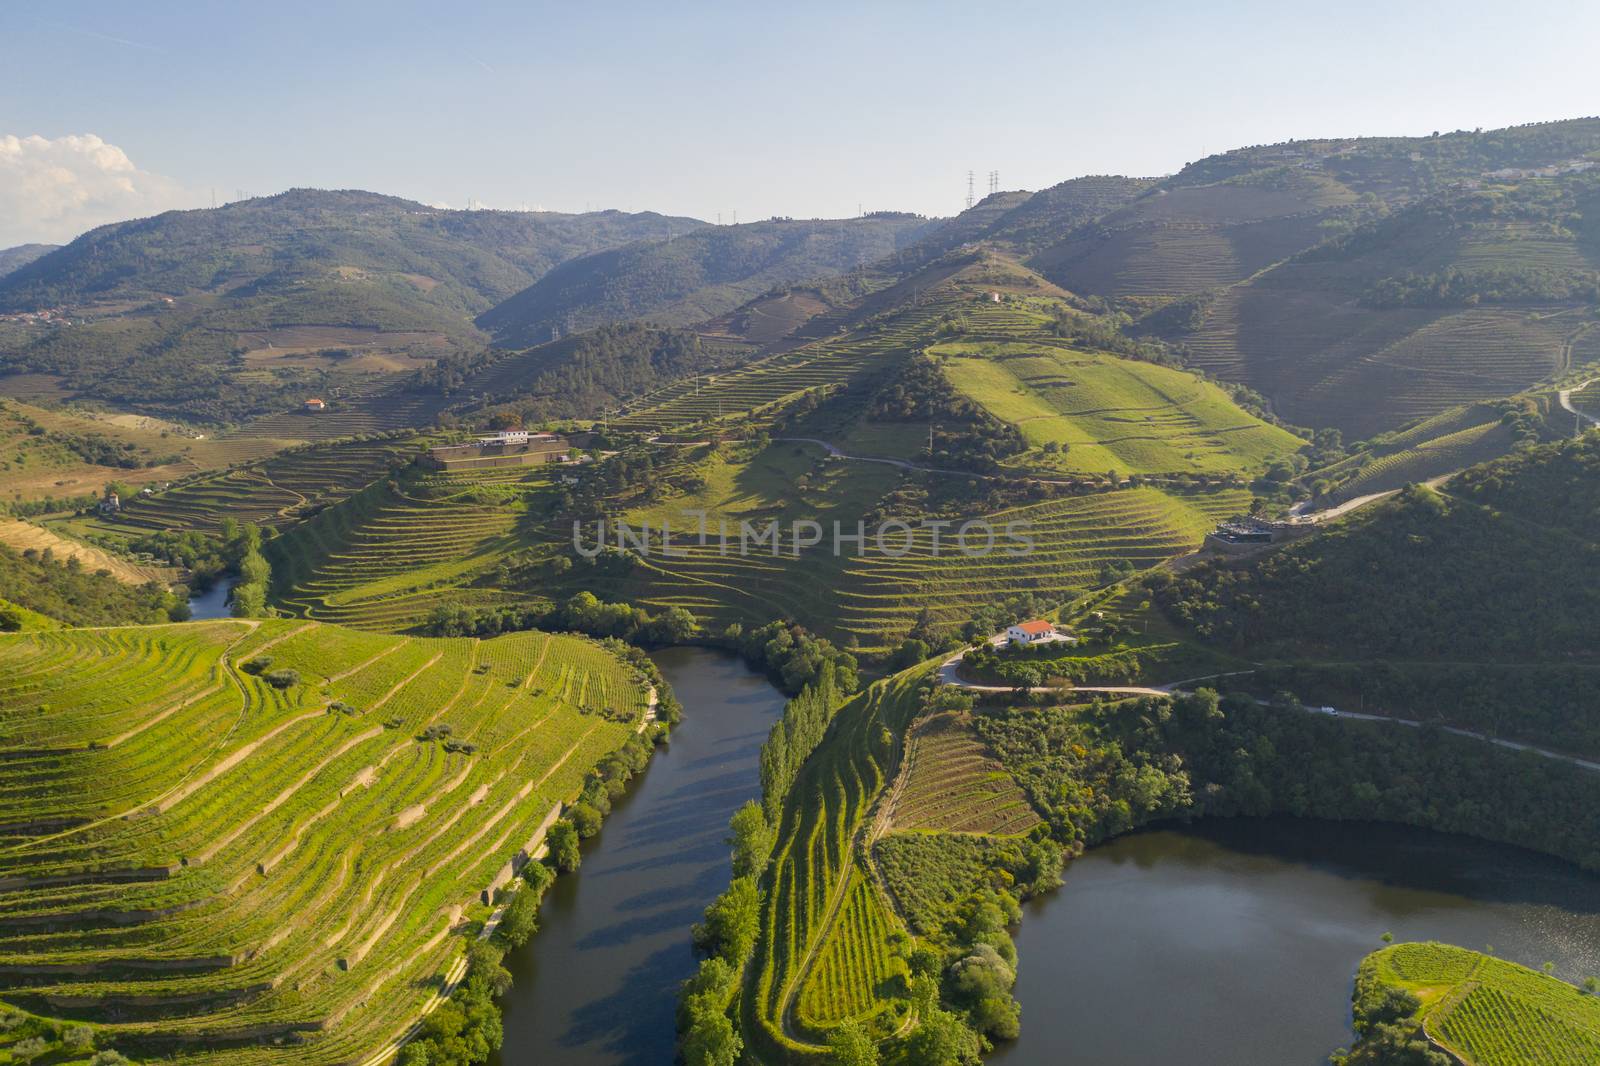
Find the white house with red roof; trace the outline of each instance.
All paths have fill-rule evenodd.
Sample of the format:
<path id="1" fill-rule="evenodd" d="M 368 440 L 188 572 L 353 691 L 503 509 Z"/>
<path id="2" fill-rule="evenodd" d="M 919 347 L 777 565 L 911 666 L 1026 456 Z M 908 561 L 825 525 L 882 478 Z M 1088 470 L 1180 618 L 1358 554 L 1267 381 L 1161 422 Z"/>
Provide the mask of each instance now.
<path id="1" fill-rule="evenodd" d="M 1008 627 L 1005 634 L 1008 642 L 1013 645 L 1025 645 L 1063 639 L 1053 624 L 1042 618 L 1020 622 Z"/>

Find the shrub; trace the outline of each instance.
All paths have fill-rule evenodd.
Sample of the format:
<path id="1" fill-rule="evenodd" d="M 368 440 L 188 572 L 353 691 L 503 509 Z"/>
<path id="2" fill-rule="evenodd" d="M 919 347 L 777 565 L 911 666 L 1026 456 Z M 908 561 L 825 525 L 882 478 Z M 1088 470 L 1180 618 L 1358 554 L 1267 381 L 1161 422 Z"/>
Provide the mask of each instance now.
<path id="1" fill-rule="evenodd" d="M 263 675 L 263 679 L 272 686 L 280 690 L 285 690 L 300 683 L 301 679 L 299 672 L 291 668 L 273 670 Z"/>

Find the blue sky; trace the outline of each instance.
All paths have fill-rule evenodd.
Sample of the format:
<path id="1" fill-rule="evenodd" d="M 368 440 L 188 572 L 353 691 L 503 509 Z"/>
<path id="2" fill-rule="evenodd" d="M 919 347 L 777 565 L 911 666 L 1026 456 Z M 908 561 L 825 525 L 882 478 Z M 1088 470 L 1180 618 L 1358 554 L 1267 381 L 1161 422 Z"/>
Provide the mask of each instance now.
<path id="1" fill-rule="evenodd" d="M 945 215 L 960 209 L 967 170 L 1000 172 L 1002 188 L 1037 188 L 1083 173 L 1164 174 L 1209 151 L 1294 137 L 1425 132 L 1600 114 L 1599 5 L 1592 3 L 975 3 L 564 3 L 222 3 L 58 1 L 0 7 L 0 247 L 24 239 L 58 240 L 113 217 L 296 186 L 361 187 L 454 206 L 651 209 L 715 219 L 854 214 L 859 205 Z"/>

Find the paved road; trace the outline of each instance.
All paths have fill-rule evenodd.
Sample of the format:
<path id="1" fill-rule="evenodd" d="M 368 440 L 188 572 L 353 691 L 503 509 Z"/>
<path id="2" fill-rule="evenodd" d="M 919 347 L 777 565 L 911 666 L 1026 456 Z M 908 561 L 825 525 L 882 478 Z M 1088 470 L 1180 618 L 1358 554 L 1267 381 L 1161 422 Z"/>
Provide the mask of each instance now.
<path id="1" fill-rule="evenodd" d="M 1579 391 L 1596 381 L 1600 381 L 1600 378 L 1593 378 L 1578 383 L 1571 387 L 1558 391 L 1558 399 L 1561 407 L 1581 419 L 1600 425 L 1600 418 L 1578 409 L 1571 403 L 1571 397 L 1574 392 Z"/>
<path id="2" fill-rule="evenodd" d="M 1441 731 L 1452 735 L 1488 743 L 1511 751 L 1528 752 L 1553 760 L 1570 764 L 1592 772 L 1600 772 L 1600 762 L 1529 744 L 1491 736 L 1481 732 L 1449 726 L 1440 726 Z M 1140 696 L 1166 696 L 1204 681 L 1252 673 L 1248 670 L 1216 674 L 1182 680 L 1159 686 L 1074 686 L 1072 692 L 1099 695 Z M 1016 691 L 1016 686 L 995 686 L 966 681 L 959 676 L 959 666 L 966 653 L 965 649 L 940 665 L 940 683 L 976 692 L 1007 693 Z M 1419 729 L 1426 725 L 1421 721 L 1391 716 L 1347 711 L 1324 705 L 1304 707 L 1308 713 L 1348 720 L 1379 722 Z M 1005 641 L 1004 636 L 996 636 L 989 641 L 997 646 Z M 1258 705 L 1269 706 L 1269 701 L 1257 699 Z"/>

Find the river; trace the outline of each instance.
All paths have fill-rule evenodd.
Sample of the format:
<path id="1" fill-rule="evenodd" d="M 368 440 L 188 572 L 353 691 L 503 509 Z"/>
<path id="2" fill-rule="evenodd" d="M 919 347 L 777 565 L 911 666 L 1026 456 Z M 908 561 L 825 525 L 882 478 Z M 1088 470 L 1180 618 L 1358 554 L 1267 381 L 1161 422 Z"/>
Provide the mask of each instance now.
<path id="1" fill-rule="evenodd" d="M 739 805 L 759 794 L 758 753 L 770 725 L 781 713 L 785 699 L 765 678 L 734 657 L 699 649 L 676 648 L 653 655 L 685 711 L 684 719 L 607 819 L 599 835 L 584 844 L 582 865 L 574 875 L 559 877 L 543 901 L 539 931 L 527 947 L 505 960 L 516 982 L 504 1001 L 505 1048 L 494 1061 L 505 1066 L 600 1066 L 604 1064 L 670 1065 L 674 1052 L 676 991 L 697 965 L 688 930 L 729 881 L 729 853 L 724 841 L 728 820 Z"/>
<path id="2" fill-rule="evenodd" d="M 231 610 L 228 602 L 234 582 L 234 578 L 217 578 L 205 591 L 192 595 L 188 602 L 191 620 L 206 620 L 231 617 Z"/>
<path id="3" fill-rule="evenodd" d="M 1022 1037 L 989 1057 L 1005 1066 L 1138 1066 L 1172 1061 L 1194 1066 L 1325 1066 L 1329 1051 L 1350 1042 L 1349 995 L 1357 963 L 1390 931 L 1399 940 L 1441 939 L 1537 966 L 1548 960 L 1569 980 L 1600 973 L 1600 880 L 1554 859 L 1462 837 L 1392 826 L 1281 819 L 1213 822 L 1141 832 L 1096 849 L 1069 866 L 1063 888 L 1030 903 L 1018 935 Z M 685 719 L 585 849 L 581 870 L 558 879 L 544 901 L 539 934 L 506 962 L 516 980 L 504 1003 L 505 1042 L 498 1066 L 665 1066 L 673 1061 L 675 990 L 697 965 L 687 930 L 729 879 L 724 827 L 734 808 L 758 792 L 758 748 L 785 700 L 767 681 L 735 658 L 695 649 L 670 649 L 654 656 L 685 708 Z"/>
<path id="4" fill-rule="evenodd" d="M 1600 879 L 1554 859 L 1461 837 L 1393 826 L 1280 819 L 1205 822 L 1191 828 L 1137 833 L 1090 852 L 1069 866 L 1062 888 L 1028 904 L 1018 938 L 1022 1036 L 988 1060 L 1008 1066 L 1137 1066 L 1174 1061 L 1190 1066 L 1325 1066 L 1329 1052 L 1350 1042 L 1349 997 L 1356 965 L 1390 931 L 1398 941 L 1438 939 L 1538 967 L 1550 960 L 1569 981 L 1600 972 Z"/>

